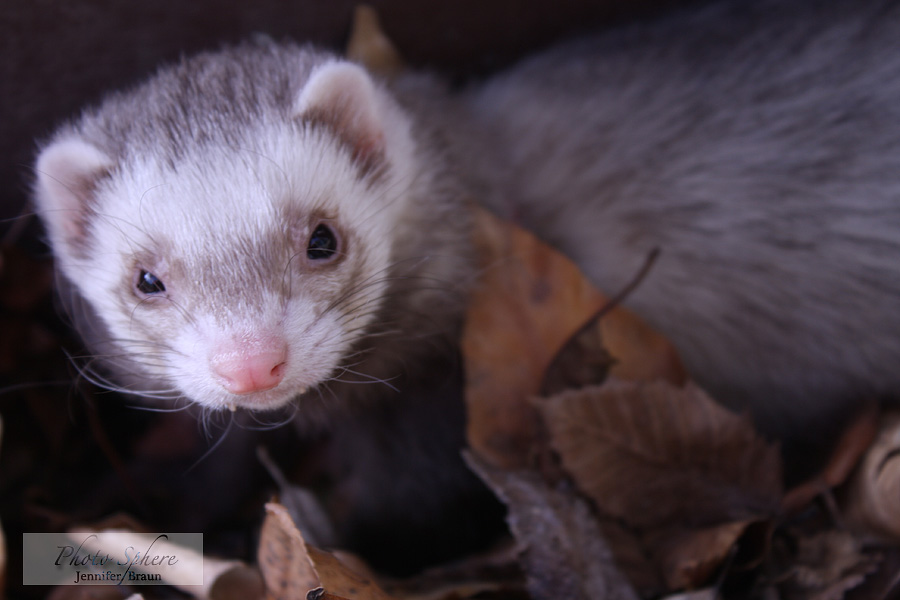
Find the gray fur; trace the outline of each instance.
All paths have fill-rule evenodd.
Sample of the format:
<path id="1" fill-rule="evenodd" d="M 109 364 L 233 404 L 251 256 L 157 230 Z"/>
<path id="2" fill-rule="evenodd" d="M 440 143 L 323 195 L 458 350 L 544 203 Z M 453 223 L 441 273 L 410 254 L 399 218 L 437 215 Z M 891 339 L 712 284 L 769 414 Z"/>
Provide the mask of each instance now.
<path id="1" fill-rule="evenodd" d="M 819 435 L 815 424 L 832 420 L 855 402 L 900 392 L 900 72 L 900 5 L 892 0 L 801 2 L 728 2 L 553 49 L 468 92 L 458 110 L 470 127 L 456 136 L 460 156 L 473 158 L 467 168 L 476 187 L 494 209 L 531 227 L 575 259 L 601 289 L 613 294 L 635 274 L 652 248 L 662 249 L 661 260 L 626 303 L 676 343 L 691 373 L 723 402 L 753 408 L 768 430 L 787 435 Z"/>
<path id="2" fill-rule="evenodd" d="M 312 48 L 247 43 L 213 52 L 200 54 L 159 70 L 153 78 L 129 90 L 109 95 L 100 106 L 87 109 L 73 126 L 79 135 L 98 146 L 112 156 L 124 158 L 134 153 L 151 154 L 158 160 L 174 165 L 212 144 L 242 145 L 253 141 L 247 139 L 249 124 L 265 115 L 290 121 L 292 105 L 314 66 L 330 59 L 330 55 Z"/>

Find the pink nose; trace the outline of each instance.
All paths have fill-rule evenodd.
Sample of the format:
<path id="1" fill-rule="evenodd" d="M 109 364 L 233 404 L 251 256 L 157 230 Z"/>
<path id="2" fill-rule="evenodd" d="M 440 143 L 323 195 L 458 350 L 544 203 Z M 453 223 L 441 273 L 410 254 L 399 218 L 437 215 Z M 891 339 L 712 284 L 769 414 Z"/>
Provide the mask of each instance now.
<path id="1" fill-rule="evenodd" d="M 230 393 L 240 395 L 260 392 L 274 388 L 279 385 L 284 376 L 286 365 L 286 347 L 282 345 L 273 347 L 244 347 L 232 352 L 224 352 L 212 357 L 211 362 L 212 369 L 218 377 L 221 385 Z"/>

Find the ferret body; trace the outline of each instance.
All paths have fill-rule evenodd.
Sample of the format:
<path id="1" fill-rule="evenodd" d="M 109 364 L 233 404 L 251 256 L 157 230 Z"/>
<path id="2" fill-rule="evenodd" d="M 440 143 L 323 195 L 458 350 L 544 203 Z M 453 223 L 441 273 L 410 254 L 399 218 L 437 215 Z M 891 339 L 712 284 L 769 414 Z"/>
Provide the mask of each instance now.
<path id="1" fill-rule="evenodd" d="M 428 400 L 427 382 L 437 364 L 453 364 L 467 288 L 474 278 L 467 197 L 473 196 L 532 228 L 573 257 L 602 289 L 614 292 L 634 275 L 651 248 L 660 247 L 661 259 L 627 303 L 675 342 L 693 375 L 723 401 L 753 409 L 770 432 L 791 436 L 832 420 L 854 401 L 898 391 L 900 351 L 900 104 L 900 9 L 890 2 L 774 3 L 752 9 L 733 2 L 555 49 L 467 91 L 449 96 L 429 78 L 402 78 L 389 89 L 359 67 L 308 48 L 274 44 L 248 45 L 187 59 L 127 93 L 112 96 L 59 131 L 40 152 L 34 196 L 62 273 L 98 320 L 97 345 L 138 394 L 188 398 L 209 410 L 298 406 Z M 450 434 L 439 455 L 463 440 Z"/>
<path id="2" fill-rule="evenodd" d="M 614 293 L 635 275 L 653 248 L 661 249 L 659 261 L 626 303 L 675 343 L 691 374 L 720 401 L 753 412 L 763 430 L 788 440 L 822 440 L 849 410 L 868 400 L 896 397 L 900 388 L 900 147 L 900 8 L 895 1 L 859 2 L 727 2 L 551 50 L 469 92 L 462 102 L 470 128 L 457 137 L 479 196 L 499 211 L 538 233 L 572 257 L 601 289 Z"/>

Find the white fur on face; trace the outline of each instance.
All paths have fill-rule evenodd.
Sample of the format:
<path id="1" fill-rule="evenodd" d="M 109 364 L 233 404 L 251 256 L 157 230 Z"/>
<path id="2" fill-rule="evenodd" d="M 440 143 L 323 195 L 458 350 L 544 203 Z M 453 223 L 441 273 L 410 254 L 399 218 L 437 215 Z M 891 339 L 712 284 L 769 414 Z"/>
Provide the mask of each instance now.
<path id="1" fill-rule="evenodd" d="M 391 165 L 375 178 L 362 176 L 351 151 L 326 128 L 310 124 L 261 123 L 247 135 L 247 146 L 201 146 L 173 166 L 135 152 L 93 190 L 92 213 L 86 235 L 92 242 L 85 257 L 59 252 L 61 269 L 100 316 L 118 351 L 133 356 L 132 365 L 161 388 L 172 389 L 207 408 L 238 406 L 256 409 L 278 408 L 308 388 L 340 375 L 341 362 L 375 318 L 388 284 L 396 225 L 408 201 L 406 189 L 412 177 L 398 166 L 412 163 L 407 123 L 391 106 L 378 106 L 379 113 L 392 124 L 385 138 L 385 161 Z M 286 340 L 288 358 L 284 379 L 276 389 L 244 395 L 229 394 L 211 373 L 210 358 L 222 348 L 261 336 Z M 338 234 L 340 259 L 320 266 L 306 257 L 307 244 L 316 224 L 324 222 Z M 165 293 L 143 298 L 133 290 L 138 271 L 149 271 L 165 283 Z"/>

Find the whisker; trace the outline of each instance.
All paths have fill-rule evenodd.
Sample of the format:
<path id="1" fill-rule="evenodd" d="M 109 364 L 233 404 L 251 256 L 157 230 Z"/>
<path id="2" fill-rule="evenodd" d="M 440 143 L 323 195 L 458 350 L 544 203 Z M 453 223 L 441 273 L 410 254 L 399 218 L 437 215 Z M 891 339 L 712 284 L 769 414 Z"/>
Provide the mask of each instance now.
<path id="1" fill-rule="evenodd" d="M 219 437 L 191 466 L 187 468 L 184 474 L 187 474 L 194 470 L 200 463 L 204 461 L 217 449 L 223 444 L 226 437 L 230 432 L 234 424 L 234 417 L 229 411 L 227 414 L 227 421 L 225 429 Z M 207 435 L 208 439 L 210 436 L 210 432 L 208 428 L 208 419 L 204 417 L 201 421 L 204 431 Z"/>
<path id="2" fill-rule="evenodd" d="M 192 408 L 192 404 L 186 404 L 182 406 L 169 408 L 148 406 L 144 405 L 128 404 L 126 406 L 131 409 L 149 412 L 164 413 L 171 413 L 188 411 Z"/>
<path id="3" fill-rule="evenodd" d="M 344 367 L 340 367 L 342 373 L 349 373 L 366 379 L 360 380 L 350 380 L 340 379 L 341 375 L 329 377 L 326 381 L 334 381 L 351 384 L 384 384 L 395 392 L 399 393 L 401 391 L 389 382 L 392 380 L 398 379 L 398 377 L 393 377 L 389 379 L 380 378 Z"/>
<path id="4" fill-rule="evenodd" d="M 270 422 L 266 422 L 261 419 L 263 413 L 256 411 L 246 411 L 249 416 L 259 427 L 253 427 L 243 424 L 239 425 L 245 429 L 255 431 L 270 431 L 284 426 L 292 421 L 300 410 L 292 403 L 290 413 L 283 417 Z"/>

